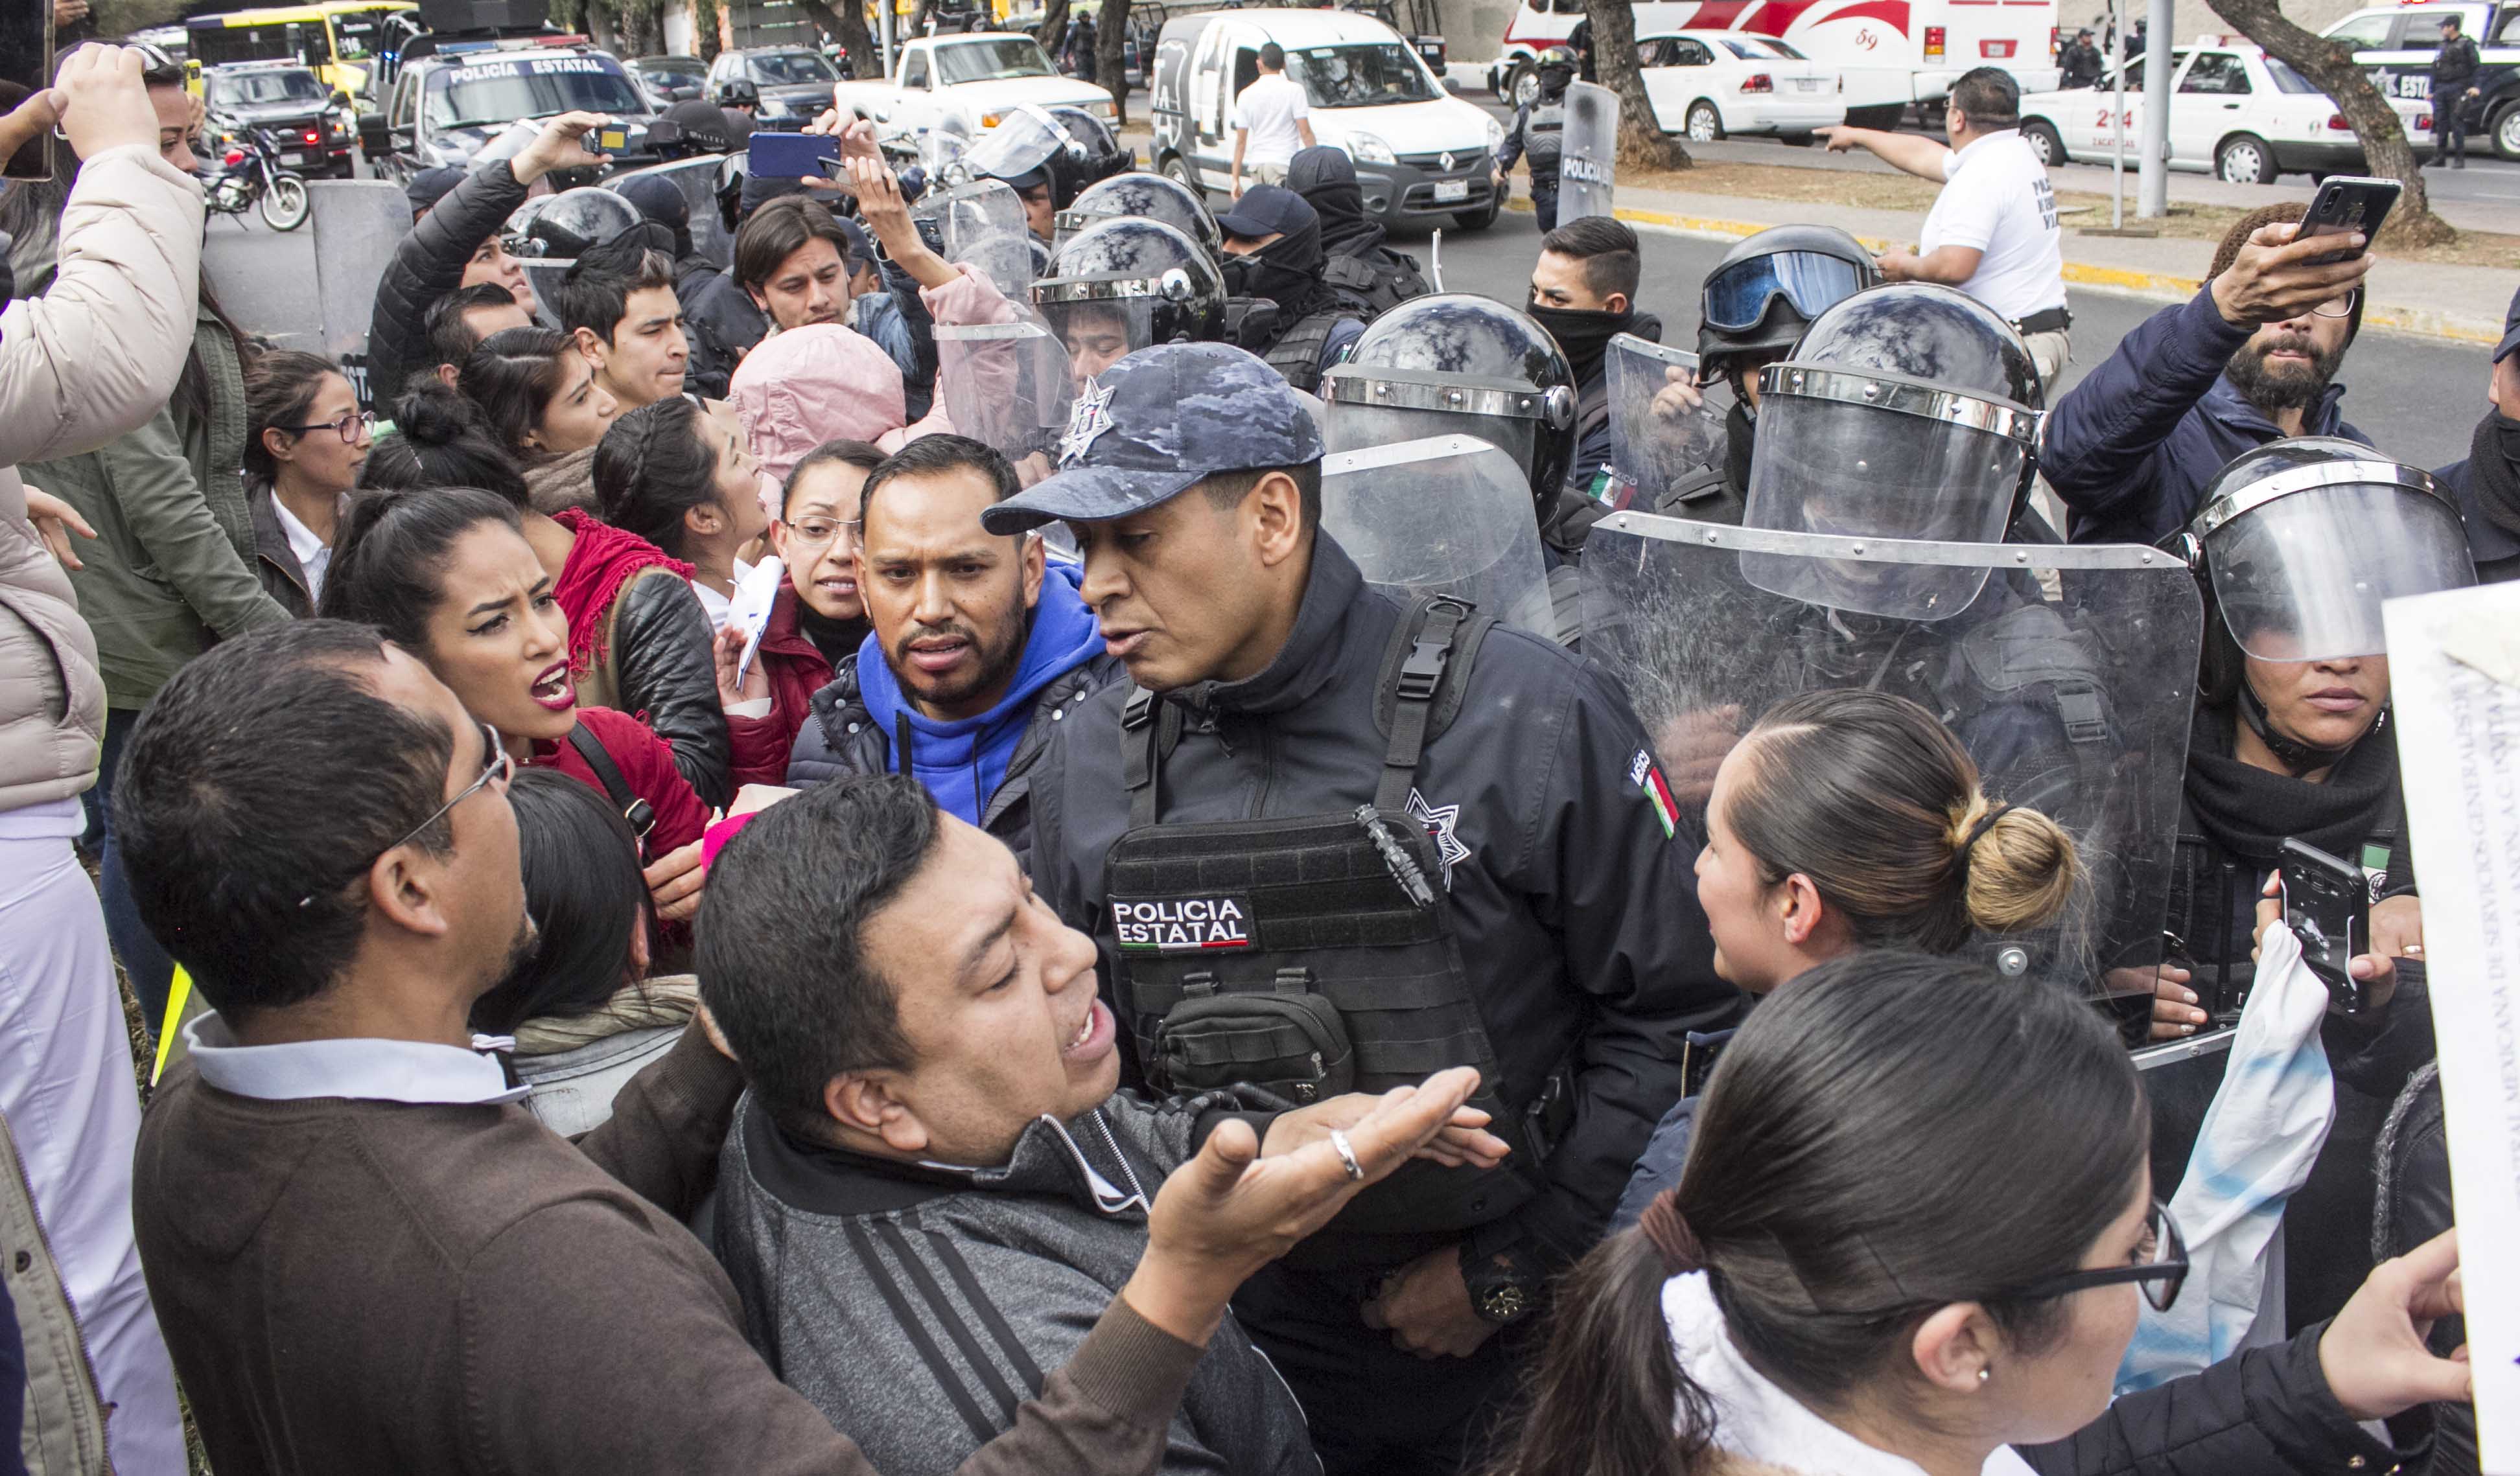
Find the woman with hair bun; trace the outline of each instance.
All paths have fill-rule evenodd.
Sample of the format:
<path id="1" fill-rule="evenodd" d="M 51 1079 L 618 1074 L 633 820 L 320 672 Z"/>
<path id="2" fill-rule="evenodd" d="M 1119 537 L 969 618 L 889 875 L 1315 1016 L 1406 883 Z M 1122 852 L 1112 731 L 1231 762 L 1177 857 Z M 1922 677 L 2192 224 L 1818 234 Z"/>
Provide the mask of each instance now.
<path id="1" fill-rule="evenodd" d="M 1721 763 L 1707 809 L 1707 842 L 1696 861 L 1697 896 L 1710 923 L 1717 973 L 1753 995 L 1763 995 L 1810 968 L 1859 949 L 1891 947 L 1953 955 L 1978 935 L 2030 932 L 2058 918 L 2085 877 L 2072 838 L 2058 824 L 2036 810 L 2005 805 L 1984 793 L 1976 764 L 1947 726 L 1911 699 L 1869 690 L 1826 690 L 1798 695 L 1772 707 Z M 1697 1104 L 1693 1096 L 1676 1104 L 1655 1129 L 1613 1220 L 1632 1225 L 1653 1194 L 1678 1180 Z"/>
<path id="2" fill-rule="evenodd" d="M 2446 1233 L 2376 1269 L 2335 1320 L 2113 1403 L 2113 1378 L 2146 1306 L 2168 1310 L 2190 1272 L 2181 1231 L 2156 1197 L 2147 1163 L 2150 1112 L 2132 1060 L 2097 1013 L 2063 990 L 2024 986 L 1981 964 L 1912 953 L 1856 952 L 1807 971 L 1751 1014 L 1713 1077 L 1684 1177 L 1652 1199 L 1641 1223 L 1593 1249 L 1557 1287 L 1546 1343 L 1491 1472 L 1500 1476 L 2258 1476 L 2304 1471 L 2388 1471 L 2424 1458 L 2429 1436 L 2398 1450 L 2376 1423 L 2421 1403 L 2469 1397 L 2469 1365 L 2426 1350 L 2425 1329 L 2461 1306 L 2456 1239 Z"/>

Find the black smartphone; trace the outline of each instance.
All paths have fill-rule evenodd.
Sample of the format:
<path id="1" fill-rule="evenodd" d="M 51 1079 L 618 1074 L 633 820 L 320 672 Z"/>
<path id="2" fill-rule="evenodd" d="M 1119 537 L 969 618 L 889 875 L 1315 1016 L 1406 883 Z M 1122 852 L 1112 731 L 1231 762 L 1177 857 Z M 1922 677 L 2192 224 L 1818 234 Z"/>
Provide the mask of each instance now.
<path id="1" fill-rule="evenodd" d="M 2359 1016 L 2367 1006 L 2366 987 L 2349 973 L 2350 960 L 2368 951 L 2369 881 L 2361 868 L 2307 843 L 2287 836 L 2279 845 L 2279 875 L 2284 921 L 2298 939 L 2307 966 L 2328 986 L 2331 1012 Z"/>
<path id="2" fill-rule="evenodd" d="M 2330 176 L 2319 188 L 2303 215 L 2297 239 L 2361 232 L 2366 243 L 2375 236 L 2400 198 L 2403 186 L 2397 181 L 2384 178 Z M 2363 254 L 2366 247 L 2333 252 L 2312 259 L 2319 264 L 2348 260 Z"/>
<path id="3" fill-rule="evenodd" d="M 821 179 L 826 177 L 823 161 L 839 157 L 839 141 L 835 136 L 766 132 L 755 132 L 748 142 L 746 173 L 761 178 Z"/>
<path id="4" fill-rule="evenodd" d="M 32 94 L 51 85 L 50 66 L 56 42 L 55 13 L 51 0 L 0 0 L 0 112 L 12 111 Z M 47 127 L 7 157 L 0 171 L 9 179 L 44 180 L 52 177 L 55 165 L 53 130 Z"/>

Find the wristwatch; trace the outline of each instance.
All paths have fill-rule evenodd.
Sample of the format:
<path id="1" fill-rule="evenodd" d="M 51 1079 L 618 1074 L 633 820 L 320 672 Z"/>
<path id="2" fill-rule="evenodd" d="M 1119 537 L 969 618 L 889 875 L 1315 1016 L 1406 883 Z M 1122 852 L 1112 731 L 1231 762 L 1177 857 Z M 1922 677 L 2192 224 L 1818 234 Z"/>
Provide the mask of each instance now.
<path id="1" fill-rule="evenodd" d="M 1462 1275 L 1472 1308 L 1483 1320 L 1499 1325 L 1509 1325 L 1535 1310 L 1543 1280 L 1539 1268 L 1519 1246 L 1508 1246 L 1491 1251 L 1480 1251 L 1473 1240 L 1464 1242 L 1461 1250 Z"/>

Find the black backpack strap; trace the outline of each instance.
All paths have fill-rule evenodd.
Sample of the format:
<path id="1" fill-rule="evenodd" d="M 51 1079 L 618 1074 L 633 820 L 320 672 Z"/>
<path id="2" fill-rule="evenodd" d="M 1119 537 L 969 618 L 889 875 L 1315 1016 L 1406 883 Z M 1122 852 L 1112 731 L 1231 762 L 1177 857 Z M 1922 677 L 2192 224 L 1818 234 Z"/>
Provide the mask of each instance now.
<path id="1" fill-rule="evenodd" d="M 625 778 L 610 755 L 582 723 L 569 729 L 566 739 L 595 774 L 616 811 L 626 811 L 638 798 L 630 789 Z"/>
<path id="2" fill-rule="evenodd" d="M 1387 751 L 1374 801 L 1377 809 L 1396 812 L 1405 808 L 1424 746 L 1457 714 L 1476 644 L 1492 621 L 1482 623 L 1471 604 L 1447 596 L 1429 596 L 1416 601 L 1395 631 L 1383 664 L 1382 698 L 1390 703 Z M 1473 640 L 1462 641 L 1466 629 Z"/>
<path id="3" fill-rule="evenodd" d="M 1124 784 L 1130 796 L 1131 828 L 1142 828 L 1157 824 L 1159 768 L 1163 757 L 1180 739 L 1183 719 L 1177 705 L 1160 702 L 1151 691 L 1133 686 L 1123 711 Z"/>

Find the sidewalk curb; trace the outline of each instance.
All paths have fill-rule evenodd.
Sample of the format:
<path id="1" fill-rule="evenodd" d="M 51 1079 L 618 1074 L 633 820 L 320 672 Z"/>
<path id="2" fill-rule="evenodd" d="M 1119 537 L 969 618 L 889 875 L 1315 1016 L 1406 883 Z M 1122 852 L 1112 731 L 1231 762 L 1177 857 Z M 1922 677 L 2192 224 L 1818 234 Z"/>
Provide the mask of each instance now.
<path id="1" fill-rule="evenodd" d="M 2165 303 L 2186 302 L 2204 285 L 2201 279 L 2066 260 L 2061 275 L 2069 283 L 2098 291 Z M 2431 309 L 2372 304 L 2365 307 L 2363 326 L 2466 343 L 2495 344 L 2502 337 L 2502 326 Z M 1735 241 L 1771 227 L 1764 223 L 1618 207 L 1612 212 L 1617 219 L 1645 229 L 1707 240 Z M 1884 250 L 1893 244 L 1877 238 L 1857 238 L 1868 250 Z M 1533 208 L 1525 198 L 1509 200 L 1506 208 L 1528 212 Z"/>

